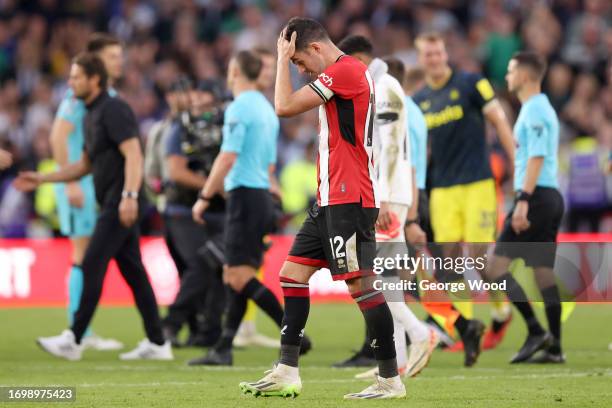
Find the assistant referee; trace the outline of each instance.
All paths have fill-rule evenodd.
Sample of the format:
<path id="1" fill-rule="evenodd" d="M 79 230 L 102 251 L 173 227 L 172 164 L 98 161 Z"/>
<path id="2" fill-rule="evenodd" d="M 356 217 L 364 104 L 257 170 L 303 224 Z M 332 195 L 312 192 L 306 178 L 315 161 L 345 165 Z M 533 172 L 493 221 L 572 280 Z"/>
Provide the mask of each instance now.
<path id="1" fill-rule="evenodd" d="M 141 192 L 143 158 L 136 119 L 130 107 L 119 97 L 110 97 L 107 91 L 107 74 L 103 62 L 95 54 L 85 53 L 76 57 L 71 67 L 69 83 L 76 97 L 84 101 L 88 111 L 84 119 L 85 147 L 81 159 L 49 174 L 30 172 L 21 173 L 15 183 L 17 188 L 27 191 L 34 190 L 39 184 L 47 182 L 68 182 L 77 180 L 89 173 L 93 174 L 96 197 L 100 210 L 95 229 L 82 263 L 84 286 L 79 307 L 71 328 L 56 336 L 38 339 L 38 344 L 50 354 L 70 360 L 80 360 L 83 349 L 81 342 L 84 333 L 89 325 L 99 301 L 108 264 L 112 258 L 116 260 L 122 275 L 132 291 L 139 311 L 143 320 L 147 337 L 136 349 L 120 356 L 123 360 L 144 359 L 168 360 L 173 358 L 170 342 L 164 343 L 156 300 L 141 259 L 138 220 L 144 201 Z"/>

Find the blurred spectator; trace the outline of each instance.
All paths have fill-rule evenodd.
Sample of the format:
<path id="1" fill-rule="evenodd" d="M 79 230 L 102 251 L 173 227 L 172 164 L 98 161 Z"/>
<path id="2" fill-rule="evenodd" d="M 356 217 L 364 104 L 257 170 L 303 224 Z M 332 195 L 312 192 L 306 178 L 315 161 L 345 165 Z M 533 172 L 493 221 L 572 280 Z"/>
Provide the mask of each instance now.
<path id="1" fill-rule="evenodd" d="M 282 194 L 283 211 L 287 213 L 291 218 L 288 228 L 293 232 L 297 232 L 305 217 L 307 210 L 316 202 L 317 186 L 316 145 L 313 139 L 306 147 L 302 157 L 293 161 L 285 166 L 280 175 L 280 183 Z"/>
<path id="2" fill-rule="evenodd" d="M 573 79 L 573 73 L 571 69 L 567 64 L 561 63 L 556 63 L 550 66 L 544 87 L 545 91 L 550 99 L 552 105 L 557 112 L 561 112 L 570 98 L 571 94 L 571 87 Z"/>
<path id="3" fill-rule="evenodd" d="M 0 1 L 0 147 L 11 151 L 15 164 L 0 175 L 0 228 L 14 236 L 28 233 L 27 219 L 34 208 L 33 198 L 13 191 L 7 184 L 19 168 L 37 168 L 46 162 L 40 139 L 67 88 L 66 81 L 71 58 L 84 49 L 88 36 L 95 31 L 109 31 L 119 36 L 126 45 L 125 76 L 116 86 L 137 115 L 142 136 L 147 134 L 153 123 L 165 117 L 168 108 L 163 92 L 183 74 L 195 80 L 212 79 L 222 85 L 230 56 L 238 49 L 258 47 L 275 51 L 279 27 L 293 15 L 305 15 L 322 20 L 333 40 L 338 41 L 349 33 L 360 34 L 372 39 L 380 56 L 393 55 L 409 66 L 416 64 L 413 42 L 415 35 L 424 30 L 438 30 L 448 39 L 451 62 L 456 68 L 485 73 L 498 89 L 502 104 L 509 110 L 509 117 L 515 117 L 517 105 L 505 92 L 504 76 L 509 57 L 519 48 L 531 49 L 546 56 L 551 66 L 544 87 L 563 124 L 561 151 L 572 152 L 573 141 L 579 136 L 591 136 L 599 152 L 610 152 L 612 145 L 612 87 L 610 81 L 612 46 L 612 3 L 608 0 L 472 0 L 266 0 L 178 0 L 174 1 L 136 0 L 113 1 L 97 0 L 70 1 L 50 0 L 25 1 Z M 279 175 L 284 167 L 304 163 L 305 153 L 317 131 L 317 116 L 315 111 L 282 122 L 278 153 Z M 273 77 L 275 55 L 265 57 Z M 612 196 L 611 176 L 607 176 L 607 195 Z M 566 160 L 565 179 L 570 173 L 570 160 Z M 308 80 L 294 75 L 295 84 Z M 53 221 L 47 219 L 47 227 L 52 233 Z"/>

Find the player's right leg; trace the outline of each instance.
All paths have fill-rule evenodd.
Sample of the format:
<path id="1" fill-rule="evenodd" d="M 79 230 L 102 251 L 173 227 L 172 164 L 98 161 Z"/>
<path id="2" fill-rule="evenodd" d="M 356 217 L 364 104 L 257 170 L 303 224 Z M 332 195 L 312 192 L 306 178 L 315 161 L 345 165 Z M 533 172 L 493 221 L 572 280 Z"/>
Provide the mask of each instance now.
<path id="1" fill-rule="evenodd" d="M 449 187 L 432 189 L 430 200 L 430 210 L 431 222 L 436 242 L 440 243 L 444 257 L 452 257 L 463 256 L 460 244 L 465 235 L 465 226 L 463 214 L 466 198 L 465 188 L 462 184 Z M 472 306 L 470 295 L 467 291 L 460 295 L 460 301 L 455 303 L 454 309 L 460 312 L 453 325 L 460 335 L 464 350 L 464 366 L 469 367 L 475 364 L 481 352 L 481 339 L 484 333 L 484 324 L 479 320 L 471 318 Z M 440 280 L 463 280 L 463 276 L 452 270 L 436 270 L 436 277 Z"/>
<path id="2" fill-rule="evenodd" d="M 281 326 L 281 342 L 280 357 L 278 362 L 273 369 L 268 371 L 264 377 L 258 381 L 252 382 L 242 382 L 238 385 L 243 393 L 258 396 L 270 396 L 295 397 L 301 393 L 302 385 L 298 368 L 300 349 L 309 312 L 310 302 L 308 281 L 319 267 L 312 264 L 319 262 L 322 266 L 323 261 L 304 257 L 300 263 L 285 261 L 280 273 L 281 286 L 283 293 L 285 304 L 284 314 Z"/>
<path id="3" fill-rule="evenodd" d="M 308 214 L 295 238 L 288 256 L 279 274 L 284 298 L 285 307 L 281 324 L 281 349 L 279 363 L 260 380 L 255 382 L 242 382 L 239 386 L 243 393 L 248 394 L 270 396 L 297 396 L 301 391 L 302 387 L 298 369 L 298 362 L 310 306 L 310 300 L 308 283 L 310 278 L 318 269 L 328 266 L 328 261 L 324 248 L 329 240 L 324 228 L 324 220 L 320 209 L 315 205 L 309 210 Z"/>

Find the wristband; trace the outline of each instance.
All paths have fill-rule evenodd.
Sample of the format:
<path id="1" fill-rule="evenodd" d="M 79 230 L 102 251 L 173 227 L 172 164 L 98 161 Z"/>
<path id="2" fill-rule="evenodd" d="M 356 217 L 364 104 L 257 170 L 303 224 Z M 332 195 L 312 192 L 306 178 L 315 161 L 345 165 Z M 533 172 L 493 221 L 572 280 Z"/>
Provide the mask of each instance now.
<path id="1" fill-rule="evenodd" d="M 206 197 L 204 195 L 201 191 L 198 196 L 198 199 L 209 202 L 213 199 L 212 198 Z"/>
<path id="2" fill-rule="evenodd" d="M 418 224 L 420 221 L 419 217 L 417 217 L 413 219 L 408 219 L 405 224 L 406 227 L 410 226 L 412 224 Z"/>
<path id="3" fill-rule="evenodd" d="M 529 202 L 531 198 L 531 194 L 524 191 L 519 191 L 517 195 L 517 201 L 524 201 Z"/>
<path id="4" fill-rule="evenodd" d="M 137 191 L 131 191 L 123 190 L 121 194 L 121 196 L 122 198 L 137 199 L 139 195 Z"/>

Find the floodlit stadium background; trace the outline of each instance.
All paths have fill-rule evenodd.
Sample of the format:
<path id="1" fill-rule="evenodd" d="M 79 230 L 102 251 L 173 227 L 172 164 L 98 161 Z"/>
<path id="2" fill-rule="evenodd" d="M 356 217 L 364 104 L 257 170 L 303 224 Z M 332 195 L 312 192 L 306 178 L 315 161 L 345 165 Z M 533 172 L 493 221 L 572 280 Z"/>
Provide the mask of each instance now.
<path id="1" fill-rule="evenodd" d="M 118 87 L 119 93 L 133 108 L 139 120 L 142 138 L 146 141 L 148 130 L 166 111 L 162 93 L 183 71 L 196 79 L 215 79 L 223 86 L 228 59 L 234 51 L 259 46 L 275 51 L 277 35 L 282 24 L 295 15 L 310 16 L 323 22 L 333 40 L 337 41 L 350 33 L 364 34 L 374 40 L 376 56 L 394 55 L 408 65 L 416 64 L 413 35 L 424 30 L 437 30 L 446 34 L 451 61 L 456 68 L 483 72 L 494 85 L 513 124 L 519 104 L 505 92 L 504 76 L 508 60 L 517 49 L 531 49 L 546 56 L 551 66 L 544 87 L 562 121 L 560 154 L 562 188 L 568 209 L 563 226 L 564 231 L 611 231 L 612 178 L 602 176 L 612 143 L 612 45 L 611 2 L 604 0 L 537 1 L 533 0 L 449 0 L 249 1 L 173 1 L 97 0 L 77 1 L 0 1 L 0 145 L 14 152 L 17 162 L 10 172 L 0 175 L 0 237 L 47 237 L 58 233 L 52 185 L 43 187 L 34 195 L 24 195 L 10 188 L 10 181 L 19 169 L 36 168 L 43 171 L 52 167 L 48 137 L 55 110 L 67 87 L 66 80 L 71 57 L 83 49 L 89 33 L 98 30 L 109 31 L 119 36 L 126 44 L 125 75 Z M 316 136 L 317 115 L 316 110 L 282 122 L 277 174 L 286 189 L 295 184 L 295 174 L 290 165 L 306 160 L 309 167 L 306 147 Z M 509 194 L 508 167 L 493 130 L 489 129 L 494 171 L 502 190 Z M 284 196 L 289 212 L 300 212 L 306 191 L 292 191 Z M 156 234 L 160 228 L 159 219 L 152 207 L 143 227 L 143 233 Z M 571 197 L 588 194 L 587 203 L 573 203 Z M 287 225 L 290 232 L 298 222 Z"/>
<path id="2" fill-rule="evenodd" d="M 612 242 L 612 177 L 604 175 L 612 142 L 612 2 L 604 0 L 375 0 L 278 0 L 274 1 L 192 0 L 144 1 L 126 0 L 0 0 L 0 147 L 12 151 L 17 163 L 0 176 L 0 378 L 0 385 L 60 384 L 77 386 L 77 406 L 235 406 L 249 403 L 238 395 L 237 382 L 258 375 L 276 358 L 275 350 L 255 349 L 236 352 L 237 366 L 230 370 L 187 369 L 184 363 L 202 350 L 177 350 L 175 362 L 120 364 L 114 354 L 89 352 L 82 363 L 72 364 L 46 356 L 33 344 L 36 336 L 53 334 L 65 327 L 65 312 L 61 307 L 65 294 L 65 276 L 69 263 L 69 242 L 56 238 L 58 229 L 52 185 L 41 188 L 33 195 L 19 193 L 9 185 L 20 169 L 53 169 L 48 138 L 55 111 L 67 88 L 66 81 L 71 57 L 83 49 L 91 31 L 109 31 L 120 37 L 126 45 L 125 75 L 118 88 L 120 95 L 135 109 L 144 143 L 151 125 L 165 114 L 164 90 L 184 72 L 196 79 L 214 79 L 223 87 L 227 61 L 234 51 L 259 46 L 275 51 L 277 34 L 283 23 L 296 14 L 321 20 L 335 42 L 349 34 L 362 34 L 374 39 L 376 56 L 394 55 L 409 66 L 416 63 L 413 35 L 428 29 L 445 33 L 451 60 L 455 68 L 485 73 L 494 86 L 512 124 L 520 106 L 505 90 L 504 73 L 511 54 L 520 49 L 531 49 L 546 56 L 551 67 L 543 85 L 562 122 L 560 151 L 561 183 L 568 210 L 564 220 L 562 241 Z M 460 368 L 461 355 L 436 352 L 429 368 L 417 379 L 408 381 L 408 401 L 418 406 L 560 406 L 609 405 L 612 353 L 606 349 L 612 340 L 610 305 L 579 305 L 564 326 L 564 343 L 569 363 L 563 368 L 510 368 L 506 362 L 524 336 L 523 322 L 516 318 L 506 339 L 498 349 L 484 353 L 478 366 L 469 371 Z M 327 368 L 359 345 L 363 321 L 352 304 L 315 304 L 308 327 L 316 348 L 302 361 L 306 394 L 292 405 L 336 406 L 342 393 L 357 387 L 351 377 L 358 371 L 332 371 Z M 287 212 L 300 214 L 309 192 L 290 189 L 303 181 L 296 176 L 296 168 L 314 173 L 309 146 L 317 137 L 316 111 L 282 121 L 278 166 Z M 131 348 L 143 336 L 133 308 L 105 307 L 130 303 L 131 296 L 115 269 L 108 277 L 101 308 L 93 324 L 102 334 L 119 338 Z M 143 252 L 160 304 L 170 303 L 176 290 L 177 278 L 161 237 L 143 239 Z M 491 127 L 488 134 L 498 186 L 501 215 L 512 199 L 507 163 Z M 290 221 L 268 255 L 265 282 L 274 282 L 298 221 Z M 343 285 L 318 276 L 312 286 L 318 300 L 347 300 Z M 159 236 L 162 223 L 152 205 L 142 226 L 146 235 Z M 278 332 L 265 318 L 258 318 L 258 329 L 273 337 Z M 477 316 L 488 322 L 488 308 L 476 307 Z M 572 197 L 588 197 L 578 204 Z M 294 76 L 296 86 L 305 79 Z"/>

